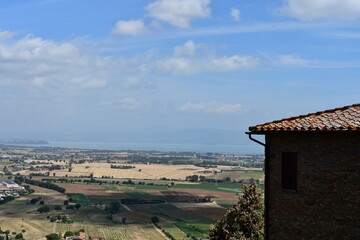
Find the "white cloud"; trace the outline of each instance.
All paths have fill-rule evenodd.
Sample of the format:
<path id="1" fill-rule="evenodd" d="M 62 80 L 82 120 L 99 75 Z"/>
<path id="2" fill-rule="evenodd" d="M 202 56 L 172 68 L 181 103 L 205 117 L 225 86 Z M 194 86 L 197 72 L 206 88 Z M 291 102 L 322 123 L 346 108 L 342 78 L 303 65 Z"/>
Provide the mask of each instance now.
<path id="1" fill-rule="evenodd" d="M 207 72 L 224 72 L 253 68 L 260 64 L 260 59 L 250 56 L 242 56 L 236 55 L 228 57 L 226 56 L 220 57 L 214 56 L 208 55 L 210 56 L 196 58 L 176 57 L 171 57 L 166 59 L 160 60 L 156 62 L 157 69 L 164 72 L 168 72 L 177 75 L 189 75 Z"/>
<path id="2" fill-rule="evenodd" d="M 109 58 L 96 56 L 89 54 L 74 44 L 67 42 L 56 42 L 29 35 L 14 41 L 8 41 L 0 40 L 0 84 L 26 88 L 30 86 L 37 87 L 50 87 L 56 89 L 71 87 L 97 88 L 106 86 L 108 81 L 117 76 L 117 71 L 121 71 L 121 64 L 117 64 L 113 59 Z"/>
<path id="3" fill-rule="evenodd" d="M 232 18 L 236 21 L 239 21 L 240 19 L 240 10 L 236 8 L 232 8 L 231 10 L 231 14 L 230 12 Z"/>
<path id="4" fill-rule="evenodd" d="M 360 18 L 360 1 L 356 0 L 285 0 L 285 5 L 280 9 L 282 13 L 295 18 L 306 21 L 311 20 L 319 19 L 334 18 L 346 20 L 352 20 Z"/>
<path id="5" fill-rule="evenodd" d="M 129 97 L 130 98 L 124 98 L 118 101 L 116 104 L 118 106 L 122 109 L 129 110 L 134 110 L 142 107 L 148 104 L 145 102 L 139 101 Z"/>
<path id="6" fill-rule="evenodd" d="M 121 20 L 119 21 L 118 21 L 112 31 L 112 34 L 119 35 L 141 35 L 149 32 L 149 31 L 142 20 L 133 20 L 125 21 Z"/>
<path id="7" fill-rule="evenodd" d="M 0 31 L 0 40 L 2 40 L 13 37 L 15 34 L 15 32 L 7 31 Z"/>
<path id="8" fill-rule="evenodd" d="M 237 114 L 242 113 L 246 111 L 242 105 L 240 104 L 228 104 L 216 102 L 200 102 L 198 103 L 188 102 L 179 107 L 180 111 L 187 112 L 209 113 L 214 114 Z"/>
<path id="9" fill-rule="evenodd" d="M 196 51 L 197 46 L 192 40 L 188 40 L 184 45 L 176 46 L 174 49 L 174 51 L 173 55 L 177 57 L 182 56 L 194 56 Z"/>
<path id="10" fill-rule="evenodd" d="M 211 10 L 209 6 L 211 0 L 157 0 L 146 7 L 149 16 L 167 22 L 172 25 L 181 28 L 185 29 L 191 27 L 191 21 L 197 18 L 208 18 L 211 14 Z"/>
<path id="11" fill-rule="evenodd" d="M 18 39 L 0 40 L 0 85 L 5 86 L 39 91 L 46 93 L 45 89 L 50 90 L 67 92 L 77 88 L 101 88 L 109 86 L 126 89 L 131 88 L 151 88 L 156 87 L 156 83 L 151 81 L 157 75 L 163 75 L 172 74 L 187 75 L 211 72 L 222 72 L 254 67 L 258 65 L 260 60 L 250 56 L 215 56 L 212 49 L 209 53 L 203 51 L 204 45 L 188 41 L 184 45 L 175 47 L 173 53 L 161 56 L 154 49 L 128 58 L 122 57 L 107 57 L 91 54 L 79 45 L 69 42 L 58 42 L 29 35 Z"/>
<path id="12" fill-rule="evenodd" d="M 224 72 L 252 68 L 257 66 L 261 63 L 260 59 L 250 56 L 242 56 L 238 55 L 228 56 L 217 56 L 213 54 L 213 51 L 203 52 L 198 54 L 196 50 L 206 45 L 202 44 L 196 44 L 191 40 L 182 45 L 174 47 L 173 55 L 164 59 L 159 60 L 155 63 L 158 70 L 164 72 L 168 72 L 177 75 L 189 75 L 207 72 Z"/>
<path id="13" fill-rule="evenodd" d="M 309 62 L 305 60 L 300 58 L 300 57 L 293 55 L 280 55 L 282 56 L 278 56 L 275 61 L 276 62 L 282 65 L 291 65 L 293 66 L 304 65 L 308 63 Z"/>
<path id="14" fill-rule="evenodd" d="M 162 30 L 163 28 L 160 22 L 155 20 L 154 20 L 149 24 L 149 28 L 156 30 Z"/>

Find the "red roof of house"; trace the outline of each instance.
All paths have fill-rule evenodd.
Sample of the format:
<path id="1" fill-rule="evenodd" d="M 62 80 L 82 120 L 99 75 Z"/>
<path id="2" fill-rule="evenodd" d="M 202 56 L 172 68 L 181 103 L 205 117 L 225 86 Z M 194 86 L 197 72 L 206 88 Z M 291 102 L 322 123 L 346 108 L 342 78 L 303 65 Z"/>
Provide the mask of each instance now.
<path id="1" fill-rule="evenodd" d="M 305 131 L 328 131 L 335 132 L 345 131 L 349 132 L 360 131 L 360 104 L 354 104 L 348 106 L 312 113 L 307 114 L 266 123 L 250 127 L 249 126 L 249 130 L 253 133 L 261 133 L 283 131 L 296 131 L 300 132 Z"/>
<path id="2" fill-rule="evenodd" d="M 79 235 L 80 236 L 73 237 L 74 240 L 81 239 L 86 239 L 86 236 L 84 232 L 80 232 Z"/>
<path id="3" fill-rule="evenodd" d="M 6 191 L 11 190 L 7 187 L 2 185 L 0 185 L 0 190 L 2 191 Z"/>

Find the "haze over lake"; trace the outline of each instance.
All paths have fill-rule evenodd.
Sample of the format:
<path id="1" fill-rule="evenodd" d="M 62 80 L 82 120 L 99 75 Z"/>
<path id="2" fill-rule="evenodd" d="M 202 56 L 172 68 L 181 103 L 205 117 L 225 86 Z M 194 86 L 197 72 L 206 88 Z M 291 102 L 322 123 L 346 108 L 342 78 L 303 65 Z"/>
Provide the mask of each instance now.
<path id="1" fill-rule="evenodd" d="M 234 144 L 230 145 L 212 144 L 183 144 L 161 143 L 135 143 L 113 142 L 81 142 L 59 141 L 49 141 L 50 145 L 55 147 L 78 148 L 84 148 L 106 150 L 150 150 L 163 151 L 170 152 L 168 151 L 185 152 L 194 152 L 203 153 L 210 152 L 214 153 L 235 154 L 263 154 L 264 150 L 263 148 L 253 144 Z"/>

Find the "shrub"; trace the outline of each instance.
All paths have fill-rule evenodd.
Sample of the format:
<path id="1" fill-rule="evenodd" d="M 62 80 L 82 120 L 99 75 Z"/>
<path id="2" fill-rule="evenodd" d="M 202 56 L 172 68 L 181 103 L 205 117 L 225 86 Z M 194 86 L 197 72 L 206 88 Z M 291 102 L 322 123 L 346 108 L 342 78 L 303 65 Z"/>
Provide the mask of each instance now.
<path id="1" fill-rule="evenodd" d="M 151 219 L 151 222 L 155 224 L 157 224 L 159 222 L 159 218 L 157 216 L 153 216 Z"/>
<path id="2" fill-rule="evenodd" d="M 62 207 L 60 205 L 56 205 L 54 208 L 55 210 L 60 211 L 62 210 Z"/>
<path id="3" fill-rule="evenodd" d="M 61 238 L 58 234 L 54 233 L 52 233 L 50 234 L 45 236 L 47 240 L 60 240 Z"/>
<path id="4" fill-rule="evenodd" d="M 49 210 L 51 209 L 47 206 L 41 206 L 40 209 L 39 207 L 37 211 L 40 213 L 47 212 L 51 211 Z"/>
<path id="5" fill-rule="evenodd" d="M 68 231 L 64 234 L 64 238 L 71 236 L 74 236 L 74 232 L 70 231 Z"/>
<path id="6" fill-rule="evenodd" d="M 16 239 L 23 239 L 23 237 L 22 233 L 20 233 L 16 235 L 15 238 Z"/>

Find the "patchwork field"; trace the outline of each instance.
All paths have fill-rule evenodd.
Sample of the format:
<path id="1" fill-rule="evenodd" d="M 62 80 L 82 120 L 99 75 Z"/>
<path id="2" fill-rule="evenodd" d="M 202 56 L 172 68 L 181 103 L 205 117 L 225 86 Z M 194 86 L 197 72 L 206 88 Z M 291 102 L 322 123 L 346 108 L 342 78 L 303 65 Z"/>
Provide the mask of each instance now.
<path id="1" fill-rule="evenodd" d="M 91 222 L 81 222 L 68 224 L 60 223 L 51 223 L 47 220 L 28 219 L 24 220 L 18 219 L 13 220 L 0 220 L 0 225 L 2 229 L 7 229 L 13 232 L 20 233 L 23 228 L 27 231 L 23 234 L 25 239 L 34 240 L 46 240 L 45 236 L 51 232 L 54 233 L 63 234 L 67 231 L 77 231 L 80 229 L 84 229 L 89 236 L 94 237 L 101 237 L 110 240 L 150 240 L 161 240 L 166 239 L 156 230 L 152 224 L 144 225 L 135 224 L 119 225 L 112 224 L 102 225 L 95 224 Z"/>
<path id="2" fill-rule="evenodd" d="M 18 233 L 25 229 L 24 235 L 26 239 L 37 240 L 45 240 L 44 236 L 51 233 L 58 233 L 63 235 L 66 231 L 77 231 L 83 228 L 90 237 L 100 237 L 110 240 L 168 240 L 164 233 L 169 234 L 176 239 L 187 240 L 194 238 L 208 239 L 209 226 L 219 220 L 225 213 L 227 209 L 237 202 L 238 196 L 241 192 L 241 183 L 232 182 L 247 179 L 263 180 L 263 172 L 258 169 L 247 169 L 242 167 L 226 166 L 219 166 L 212 168 L 205 168 L 191 165 L 135 164 L 120 164 L 124 161 L 120 161 L 114 165 L 130 165 L 136 167 L 127 169 L 116 169 L 104 160 L 100 162 L 77 164 L 73 163 L 70 172 L 67 164 L 64 169 L 52 171 L 45 176 L 32 176 L 32 180 L 43 181 L 50 178 L 53 183 L 66 189 L 65 193 L 30 185 L 36 191 L 30 195 L 11 201 L 0 206 L 0 225 L 2 229 L 7 229 Z M 39 203 L 32 205 L 28 204 L 31 199 L 39 197 L 52 209 L 48 213 L 38 214 Z M 56 216 L 63 213 L 70 218 L 72 223 L 51 222 L 46 216 Z M 187 182 L 185 178 L 192 175 L 205 176 L 201 181 Z M 69 200 L 71 205 L 81 204 L 80 209 L 68 209 L 63 205 L 65 200 Z M 20 170 L 21 174 L 40 173 L 45 173 L 48 171 L 38 171 Z M 154 216 L 159 218 L 158 228 L 151 221 Z M 109 210 L 113 203 L 119 204 L 115 212 Z M 62 206 L 62 210 L 55 211 L 56 204 Z"/>
<path id="3" fill-rule="evenodd" d="M 223 170 L 222 172 L 215 175 L 214 175 L 209 176 L 209 178 L 218 179 L 223 179 L 229 177 L 232 179 L 230 180 L 235 180 L 237 181 L 241 179 L 251 179 L 251 178 L 255 179 L 259 179 L 260 181 L 264 181 L 264 174 L 262 170 L 256 169 L 245 169 L 247 170 L 234 168 L 232 169 Z"/>
<path id="4" fill-rule="evenodd" d="M 198 167 L 191 165 L 173 165 L 151 164 L 152 165 L 144 164 L 130 164 L 136 168 L 128 169 L 114 169 L 110 168 L 111 164 L 107 163 L 86 163 L 82 164 L 72 164 L 73 170 L 70 172 L 66 169 L 51 171 L 60 177 L 67 176 L 87 176 L 91 174 L 95 177 L 101 178 L 103 176 L 110 176 L 114 178 L 121 179 L 159 179 L 164 177 L 171 179 L 177 179 L 184 180 L 186 176 L 200 174 L 204 176 L 209 176 L 213 173 L 204 173 L 205 168 Z M 28 171 L 25 173 L 29 174 L 32 172 Z"/>

